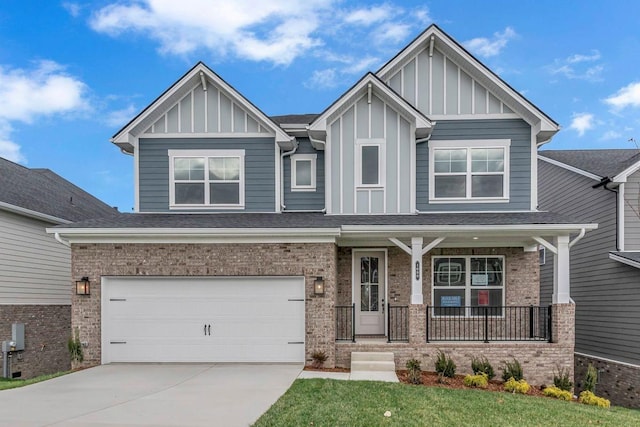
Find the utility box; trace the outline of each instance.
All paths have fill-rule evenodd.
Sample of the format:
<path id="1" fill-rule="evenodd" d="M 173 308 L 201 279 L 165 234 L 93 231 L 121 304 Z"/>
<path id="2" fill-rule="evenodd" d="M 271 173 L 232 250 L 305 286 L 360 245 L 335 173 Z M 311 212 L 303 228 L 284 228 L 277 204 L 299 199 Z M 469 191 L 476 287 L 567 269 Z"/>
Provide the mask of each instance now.
<path id="1" fill-rule="evenodd" d="M 12 340 L 15 344 L 15 351 L 20 351 L 24 350 L 25 346 L 25 341 L 24 336 L 25 332 L 25 328 L 23 323 L 12 323 Z"/>

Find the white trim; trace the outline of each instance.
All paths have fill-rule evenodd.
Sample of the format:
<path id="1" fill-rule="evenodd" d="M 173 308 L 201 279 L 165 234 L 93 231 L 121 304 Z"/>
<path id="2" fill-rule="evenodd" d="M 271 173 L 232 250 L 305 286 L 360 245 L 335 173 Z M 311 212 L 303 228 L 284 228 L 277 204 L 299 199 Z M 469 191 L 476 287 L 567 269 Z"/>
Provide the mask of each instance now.
<path id="1" fill-rule="evenodd" d="M 134 212 L 140 212 L 140 191 L 139 187 L 140 183 L 139 181 L 140 177 L 140 169 L 139 162 L 140 164 L 139 147 L 139 139 L 136 137 L 133 142 L 134 170 Z M 166 119 L 165 122 L 166 125 Z"/>
<path id="2" fill-rule="evenodd" d="M 631 266 L 636 268 L 640 268 L 640 262 L 637 262 L 633 260 L 631 260 L 609 252 L 609 258 L 615 261 Z"/>
<path id="3" fill-rule="evenodd" d="M 416 168 L 417 160 L 417 147 L 415 141 L 415 127 L 411 122 L 410 127 L 410 145 L 409 149 L 410 153 L 410 201 L 409 212 L 415 212 L 417 208 L 417 172 Z M 400 196 L 399 192 L 397 196 L 400 200 Z M 398 145 L 400 145 L 400 141 L 398 141 Z"/>
<path id="4" fill-rule="evenodd" d="M 356 174 L 354 182 L 355 182 L 356 189 L 368 188 L 383 189 L 386 187 L 386 141 L 382 138 L 369 139 L 357 138 L 354 145 L 355 149 L 355 168 Z M 362 148 L 373 146 L 378 148 L 378 182 L 375 184 L 362 184 Z"/>
<path id="5" fill-rule="evenodd" d="M 547 157 L 540 153 L 538 153 L 538 159 L 559 167 L 563 168 L 570 171 L 581 175 L 586 177 L 597 181 L 601 181 L 603 177 L 596 175 L 578 168 L 569 165 Z"/>
<path id="6" fill-rule="evenodd" d="M 640 169 L 640 161 L 639 161 L 630 166 L 626 169 L 614 176 L 612 179 L 613 182 L 625 182 L 628 178 L 628 176 L 634 173 L 638 170 Z"/>
<path id="7" fill-rule="evenodd" d="M 239 132 L 218 132 L 216 133 L 173 133 L 151 134 L 145 134 L 140 136 L 140 139 L 152 138 L 155 139 L 167 139 L 186 138 L 184 139 L 196 138 L 200 139 L 204 138 L 208 139 L 225 138 L 236 138 L 240 137 L 247 138 L 273 138 L 274 135 L 270 133 L 246 132 L 247 133 Z"/>
<path id="8" fill-rule="evenodd" d="M 295 154 L 290 156 L 291 162 L 291 166 L 290 171 L 291 175 L 290 180 L 290 188 L 291 192 L 316 192 L 316 170 L 317 154 Z M 310 162 L 311 181 L 310 185 L 297 185 L 297 161 L 306 161 Z"/>
<path id="9" fill-rule="evenodd" d="M 625 362 L 615 360 L 600 356 L 587 354 L 578 352 L 574 352 L 574 354 L 595 359 L 598 359 L 606 362 L 613 363 L 629 367 L 636 368 L 640 368 L 640 365 L 633 364 Z"/>
<path id="10" fill-rule="evenodd" d="M 274 147 L 274 159 L 276 167 L 275 168 L 275 207 L 275 212 L 282 212 L 282 205 L 284 205 L 284 198 L 282 192 L 283 186 L 281 182 L 281 175 L 283 175 L 284 170 L 282 158 L 279 147 L 276 144 Z"/>
<path id="11" fill-rule="evenodd" d="M 36 219 L 42 220 L 56 224 L 68 224 L 72 222 L 68 220 L 57 217 L 39 212 L 25 208 L 15 205 L 0 201 L 0 210 L 4 210 L 17 214 L 29 217 Z"/>
<path id="12" fill-rule="evenodd" d="M 533 127 L 531 127 L 531 139 L 530 143 L 531 145 L 530 150 L 531 161 L 531 170 L 530 177 L 531 175 L 530 198 L 530 208 L 532 211 L 538 209 L 538 165 L 537 150 L 536 137 L 534 133 Z"/>
<path id="13" fill-rule="evenodd" d="M 332 171 L 331 165 L 332 161 L 333 141 L 333 135 L 331 131 L 331 126 L 329 126 L 327 130 L 327 139 L 325 145 L 324 167 L 325 169 L 325 208 L 327 213 L 333 213 L 332 192 L 332 185 L 333 179 L 331 175 Z"/>
<path id="14" fill-rule="evenodd" d="M 510 151 L 511 139 L 487 139 L 485 140 L 433 140 L 428 142 L 429 150 L 429 204 L 448 203 L 505 203 L 509 202 L 510 194 Z M 465 172 L 455 173 L 457 175 L 466 177 L 466 196 L 451 198 L 435 197 L 435 149 L 465 149 L 467 166 Z M 502 172 L 498 173 L 477 173 L 472 172 L 472 159 L 469 149 L 475 148 L 499 148 L 503 149 L 504 168 Z M 503 195 L 498 197 L 472 197 L 472 177 L 475 175 L 502 175 L 503 181 Z"/>
<path id="15" fill-rule="evenodd" d="M 617 228 L 618 236 L 618 251 L 625 251 L 625 211 L 626 207 L 625 202 L 625 183 L 620 183 L 618 187 L 617 195 L 617 211 L 618 219 L 617 217 L 618 224 Z"/>

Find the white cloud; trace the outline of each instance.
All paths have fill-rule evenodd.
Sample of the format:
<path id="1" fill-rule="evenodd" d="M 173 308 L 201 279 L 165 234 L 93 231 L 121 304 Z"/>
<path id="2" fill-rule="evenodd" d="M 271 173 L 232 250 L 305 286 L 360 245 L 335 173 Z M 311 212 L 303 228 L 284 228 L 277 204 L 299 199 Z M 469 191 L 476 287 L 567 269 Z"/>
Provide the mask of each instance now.
<path id="1" fill-rule="evenodd" d="M 601 53 L 597 50 L 592 50 L 592 55 L 576 54 L 569 56 L 566 60 L 566 62 L 571 63 L 590 62 L 598 60 L 601 58 Z"/>
<path id="2" fill-rule="evenodd" d="M 315 89 L 320 88 L 332 88 L 338 86 L 337 72 L 335 68 L 331 68 L 323 70 L 317 70 L 312 73 L 312 75 L 304 84 L 306 87 Z"/>
<path id="3" fill-rule="evenodd" d="M 640 82 L 634 82 L 622 88 L 615 94 L 610 96 L 603 101 L 608 104 L 618 111 L 627 107 L 640 107 Z"/>
<path id="4" fill-rule="evenodd" d="M 354 60 L 350 61 L 349 65 L 342 70 L 340 70 L 344 73 L 349 74 L 361 74 L 372 69 L 372 66 L 377 64 L 380 62 L 379 58 L 375 57 L 368 56 L 358 60 Z"/>
<path id="5" fill-rule="evenodd" d="M 622 137 L 622 134 L 618 132 L 613 130 L 608 130 L 610 131 L 605 132 L 600 139 L 603 140 L 611 140 L 618 139 Z"/>
<path id="6" fill-rule="evenodd" d="M 579 79 L 593 82 L 602 80 L 601 76 L 605 66 L 601 64 L 587 65 L 593 63 L 601 59 L 601 53 L 597 50 L 592 50 L 591 55 L 579 54 L 574 54 L 562 60 L 556 59 L 553 64 L 547 67 L 551 74 L 564 76 L 569 79 Z"/>
<path id="7" fill-rule="evenodd" d="M 382 21 L 385 21 L 394 15 L 394 8 L 386 4 L 378 6 L 373 6 L 369 8 L 363 8 L 354 10 L 350 12 L 345 16 L 344 21 L 351 24 L 356 24 L 365 26 L 369 26 Z"/>
<path id="8" fill-rule="evenodd" d="M 506 27 L 502 33 L 499 32 L 495 32 L 492 39 L 482 37 L 469 40 L 462 44 L 473 53 L 485 58 L 489 57 L 496 56 L 504 49 L 509 41 L 518 35 L 512 27 Z"/>
<path id="9" fill-rule="evenodd" d="M 595 124 L 594 121 L 594 115 L 590 113 L 574 113 L 572 121 L 568 129 L 572 129 L 576 131 L 580 137 L 584 135 L 586 131 L 587 131 L 593 128 Z"/>
<path id="10" fill-rule="evenodd" d="M 399 22 L 386 22 L 378 27 L 373 35 L 374 44 L 385 45 L 390 43 L 395 44 L 405 40 L 409 36 L 412 27 L 409 23 Z"/>
<path id="11" fill-rule="evenodd" d="M 88 87 L 77 78 L 67 74 L 62 66 L 52 61 L 39 61 L 34 69 L 28 70 L 4 67 L 0 65 L 0 155 L 14 161 L 25 162 L 26 160 L 20 151 L 20 146 L 11 140 L 11 136 L 14 131 L 11 123 L 18 122 L 31 124 L 38 118 L 81 111 L 89 108 L 85 96 Z"/>
<path id="12" fill-rule="evenodd" d="M 133 104 L 129 104 L 128 106 L 122 109 L 109 112 L 106 116 L 105 122 L 108 126 L 115 127 L 121 127 L 128 123 L 134 116 L 138 111 Z"/>
<path id="13" fill-rule="evenodd" d="M 79 16 L 82 8 L 79 4 L 70 2 L 64 2 L 63 1 L 62 6 L 71 16 L 75 18 Z"/>

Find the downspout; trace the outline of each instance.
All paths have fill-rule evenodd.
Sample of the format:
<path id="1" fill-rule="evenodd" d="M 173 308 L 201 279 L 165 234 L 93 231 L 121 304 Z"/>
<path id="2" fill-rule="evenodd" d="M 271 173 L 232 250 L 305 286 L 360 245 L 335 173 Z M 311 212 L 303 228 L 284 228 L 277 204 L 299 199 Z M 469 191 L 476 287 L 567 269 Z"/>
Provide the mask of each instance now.
<path id="1" fill-rule="evenodd" d="M 289 156 L 293 154 L 297 151 L 299 144 L 295 138 L 294 141 L 294 148 L 287 152 L 283 152 L 281 155 L 281 165 L 280 169 L 281 175 L 281 199 L 280 201 L 281 211 L 284 211 L 286 207 L 284 200 L 284 158 L 285 156 Z"/>
<path id="2" fill-rule="evenodd" d="M 577 243 L 584 237 L 586 233 L 586 229 L 584 228 L 582 228 L 578 236 L 572 241 L 568 243 L 569 248 L 571 248 Z"/>
<path id="3" fill-rule="evenodd" d="M 619 198 L 620 196 L 618 191 L 608 187 L 608 184 L 612 182 L 610 178 L 604 176 L 598 184 L 591 186 L 594 188 L 602 187 L 606 190 L 612 192 L 616 194 L 616 222 L 615 220 L 616 225 L 616 229 L 615 233 L 616 237 L 616 250 L 620 252 L 620 246 L 619 235 L 620 237 L 619 228 L 619 214 L 620 216 L 619 207 Z"/>
<path id="4" fill-rule="evenodd" d="M 120 148 L 121 152 L 126 155 L 133 156 L 134 156 L 134 153 L 131 153 L 127 151 L 123 148 Z"/>
<path id="5" fill-rule="evenodd" d="M 55 232 L 54 235 L 55 240 L 67 247 L 71 247 L 70 243 L 69 242 L 65 240 L 60 237 L 59 233 Z"/>

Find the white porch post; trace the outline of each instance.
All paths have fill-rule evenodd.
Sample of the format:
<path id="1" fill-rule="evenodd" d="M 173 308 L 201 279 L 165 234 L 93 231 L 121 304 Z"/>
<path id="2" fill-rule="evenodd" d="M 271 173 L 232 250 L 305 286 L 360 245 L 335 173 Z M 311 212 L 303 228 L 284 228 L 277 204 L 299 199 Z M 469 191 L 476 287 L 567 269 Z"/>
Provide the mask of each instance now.
<path id="1" fill-rule="evenodd" d="M 570 267 L 569 244 L 569 235 L 564 235 L 562 236 L 558 236 L 554 239 L 557 252 L 554 257 L 554 266 L 553 295 L 552 300 L 553 304 L 570 303 Z"/>
<path id="2" fill-rule="evenodd" d="M 423 237 L 412 237 L 411 241 L 412 273 L 412 283 L 411 304 L 423 304 L 422 281 L 422 277 Z"/>

